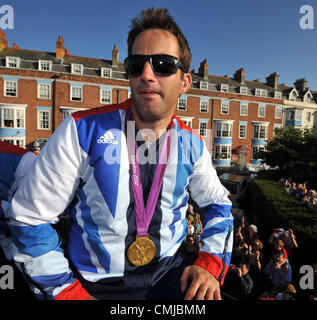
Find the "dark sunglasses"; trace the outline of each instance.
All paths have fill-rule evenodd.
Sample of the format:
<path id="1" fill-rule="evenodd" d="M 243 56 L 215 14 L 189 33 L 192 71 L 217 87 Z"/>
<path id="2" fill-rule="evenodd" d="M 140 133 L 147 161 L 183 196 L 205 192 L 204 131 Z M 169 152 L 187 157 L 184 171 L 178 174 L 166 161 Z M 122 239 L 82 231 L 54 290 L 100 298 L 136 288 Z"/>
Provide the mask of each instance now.
<path id="1" fill-rule="evenodd" d="M 153 71 L 157 75 L 164 76 L 168 76 L 176 73 L 179 68 L 184 71 L 183 65 L 178 58 L 169 55 L 163 54 L 158 54 L 154 55 L 132 55 L 127 57 L 124 61 L 125 70 L 127 75 L 132 77 L 136 77 L 141 75 L 143 71 L 146 61 L 150 61 L 149 62 Z"/>

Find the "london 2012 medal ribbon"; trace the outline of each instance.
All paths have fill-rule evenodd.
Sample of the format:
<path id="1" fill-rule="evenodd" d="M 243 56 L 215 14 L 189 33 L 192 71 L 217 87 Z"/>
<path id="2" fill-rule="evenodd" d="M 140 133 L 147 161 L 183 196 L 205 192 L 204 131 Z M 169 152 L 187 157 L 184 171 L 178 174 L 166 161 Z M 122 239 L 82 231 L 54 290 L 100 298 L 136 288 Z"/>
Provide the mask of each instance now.
<path id="1" fill-rule="evenodd" d="M 130 168 L 130 174 L 134 199 L 137 233 L 136 239 L 129 247 L 127 253 L 127 257 L 131 264 L 138 266 L 143 266 L 148 264 L 154 259 L 156 252 L 156 247 L 153 241 L 149 238 L 148 229 L 154 213 L 157 201 L 161 188 L 170 150 L 170 136 L 168 130 L 162 147 L 162 148 L 153 181 L 151 187 L 146 206 L 144 205 L 143 190 L 140 173 L 140 169 L 137 151 L 137 145 L 133 134 L 133 140 L 130 135 L 127 138 L 127 144 Z M 131 121 L 127 121 L 127 132 L 132 133 L 135 133 L 134 126 L 131 125 Z"/>

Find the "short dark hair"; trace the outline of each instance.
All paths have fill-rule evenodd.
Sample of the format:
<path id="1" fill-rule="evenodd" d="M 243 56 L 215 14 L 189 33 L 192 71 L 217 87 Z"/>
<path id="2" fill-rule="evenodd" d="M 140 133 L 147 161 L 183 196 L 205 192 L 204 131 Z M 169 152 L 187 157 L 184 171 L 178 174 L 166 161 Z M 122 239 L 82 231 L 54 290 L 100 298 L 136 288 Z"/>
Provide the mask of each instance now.
<path id="1" fill-rule="evenodd" d="M 135 40 L 138 35 L 142 32 L 146 30 L 153 29 L 159 29 L 164 30 L 169 32 L 175 36 L 178 42 L 179 48 L 179 58 L 182 63 L 185 72 L 189 72 L 192 56 L 191 51 L 189 47 L 188 42 L 181 30 L 173 18 L 168 12 L 168 8 L 157 8 L 153 7 L 149 9 L 144 9 L 138 17 L 132 19 L 132 26 L 128 36 L 127 42 L 128 46 L 128 55 L 132 55 L 132 48 Z"/>

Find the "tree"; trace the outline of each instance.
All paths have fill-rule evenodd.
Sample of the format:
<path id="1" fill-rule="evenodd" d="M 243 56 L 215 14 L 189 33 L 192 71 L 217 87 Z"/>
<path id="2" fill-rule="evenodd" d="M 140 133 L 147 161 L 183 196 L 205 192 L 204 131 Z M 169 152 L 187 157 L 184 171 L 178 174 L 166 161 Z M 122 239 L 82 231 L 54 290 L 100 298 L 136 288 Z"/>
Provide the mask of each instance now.
<path id="1" fill-rule="evenodd" d="M 277 167 L 286 175 L 291 176 L 299 181 L 309 180 L 313 185 L 317 185 L 317 128 L 309 129 L 300 129 L 289 126 L 282 129 L 277 129 L 276 132 L 275 137 L 268 142 L 266 151 L 259 153 L 259 156 L 262 160 L 262 162 L 272 167 Z"/>

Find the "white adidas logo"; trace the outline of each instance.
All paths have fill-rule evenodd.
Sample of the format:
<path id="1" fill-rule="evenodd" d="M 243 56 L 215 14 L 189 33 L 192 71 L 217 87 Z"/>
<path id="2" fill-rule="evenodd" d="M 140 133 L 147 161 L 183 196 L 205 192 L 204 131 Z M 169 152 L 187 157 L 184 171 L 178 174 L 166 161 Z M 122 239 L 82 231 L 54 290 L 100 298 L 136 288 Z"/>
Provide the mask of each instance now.
<path id="1" fill-rule="evenodd" d="M 97 143 L 116 144 L 118 144 L 118 142 L 115 137 L 111 131 L 107 131 L 107 132 L 97 140 Z"/>

